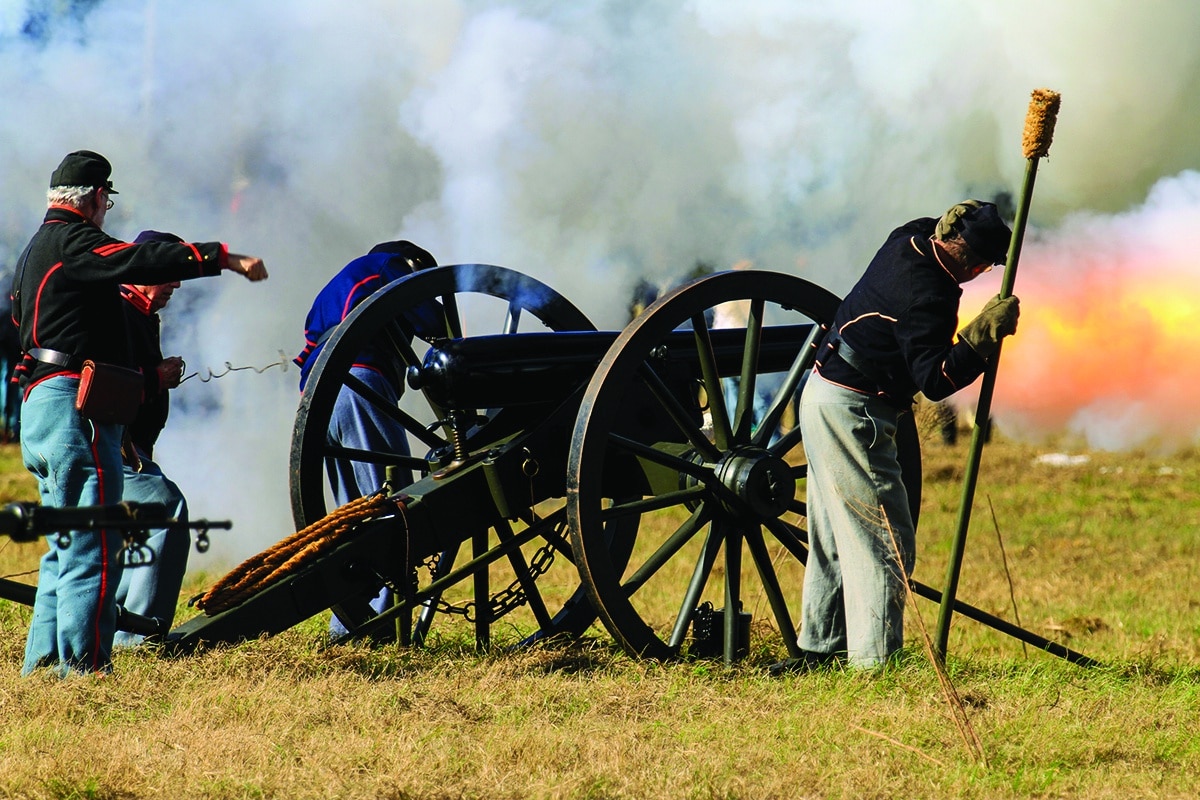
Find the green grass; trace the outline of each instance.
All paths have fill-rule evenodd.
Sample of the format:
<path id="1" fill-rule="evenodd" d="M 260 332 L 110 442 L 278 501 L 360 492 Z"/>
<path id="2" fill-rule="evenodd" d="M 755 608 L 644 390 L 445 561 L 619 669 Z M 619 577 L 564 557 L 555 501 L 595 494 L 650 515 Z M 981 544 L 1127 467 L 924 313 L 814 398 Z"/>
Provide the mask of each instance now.
<path id="1" fill-rule="evenodd" d="M 909 609 L 908 657 L 879 676 L 834 672 L 770 679 L 763 668 L 784 651 L 778 637 L 759 636 L 749 658 L 734 667 L 699 660 L 665 664 L 629 658 L 599 628 L 572 646 L 506 650 L 520 632 L 504 630 L 491 654 L 475 653 L 467 626 L 448 626 L 429 650 L 324 646 L 324 616 L 271 638 L 173 660 L 145 650 L 118 654 L 113 676 L 64 680 L 17 677 L 29 610 L 0 601 L 0 797 L 391 798 L 828 798 L 1200 797 L 1200 585 L 1196 575 L 1200 525 L 1194 494 L 1200 483 L 1200 455 L 1191 450 L 1173 455 L 1091 453 L 1087 465 L 1055 468 L 1035 461 L 1052 447 L 997 441 L 986 449 L 958 597 L 1008 620 L 1014 616 L 1000 552 L 1002 540 L 1022 625 L 1101 661 L 1100 668 L 1079 668 L 959 616 L 951 630 L 949 676 L 983 751 L 977 759 L 952 721 L 951 706 L 925 653 L 916 614 L 932 630 L 938 609 L 922 599 Z M 957 508 L 965 448 L 929 444 L 917 580 L 941 587 Z M 0 575 L 30 568 L 41 546 L 0 543 Z M 215 576 L 192 576 L 185 597 L 208 585 Z"/>

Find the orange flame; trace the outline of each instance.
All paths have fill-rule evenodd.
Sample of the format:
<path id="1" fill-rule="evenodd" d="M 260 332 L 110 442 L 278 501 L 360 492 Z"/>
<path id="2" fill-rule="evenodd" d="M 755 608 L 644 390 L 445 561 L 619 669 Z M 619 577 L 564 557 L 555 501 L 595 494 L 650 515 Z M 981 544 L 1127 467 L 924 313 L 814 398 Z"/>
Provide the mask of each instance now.
<path id="1" fill-rule="evenodd" d="M 1169 248 L 1147 242 L 1138 248 L 1096 242 L 1034 246 L 1022 254 L 1015 292 L 1022 302 L 1017 334 L 1005 342 L 993 403 L 993 415 L 1010 432 L 1035 435 L 1064 430 L 1085 435 L 1090 445 L 1111 450 L 1151 444 L 1172 449 L 1194 443 L 1200 434 L 1200 284 L 1196 250 L 1177 246 Z M 987 285 L 967 286 L 960 313 L 966 318 L 989 297 Z"/>

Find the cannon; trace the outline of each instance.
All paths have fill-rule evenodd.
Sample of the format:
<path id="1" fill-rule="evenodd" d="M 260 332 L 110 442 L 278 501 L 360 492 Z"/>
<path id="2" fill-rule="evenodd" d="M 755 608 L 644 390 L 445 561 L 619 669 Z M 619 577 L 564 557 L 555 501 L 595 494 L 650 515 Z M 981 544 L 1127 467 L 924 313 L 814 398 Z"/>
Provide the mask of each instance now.
<path id="1" fill-rule="evenodd" d="M 840 299 L 799 277 L 764 271 L 730 271 L 699 278 L 666 294 L 620 331 L 600 331 L 567 299 L 537 279 L 497 265 L 461 264 L 424 270 L 394 281 L 358 306 L 330 336 L 314 365 L 295 418 L 290 459 L 291 504 L 297 534 L 284 541 L 295 547 L 249 560 L 198 600 L 204 611 L 169 633 L 166 646 L 175 653 L 277 633 L 328 609 L 345 625 L 347 639 L 421 645 L 456 623 L 470 625 L 477 647 L 490 647 L 499 628 L 513 644 L 580 635 L 598 619 L 626 652 L 655 659 L 720 655 L 728 664 L 750 652 L 754 637 L 779 639 L 790 656 L 799 656 L 796 633 L 806 548 L 803 444 L 793 409 Z M 407 453 L 344 448 L 328 434 L 338 397 L 348 390 L 371 404 L 407 433 Z M 386 465 L 389 479 L 373 496 L 333 509 L 330 474 L 337 461 Z M 398 403 L 377 395 L 350 372 L 356 358 L 366 347 L 388 354 L 386 369 L 403 391 Z M 1064 657 L 1078 655 L 956 600 L 955 610 Z M 370 602 L 386 585 L 394 593 L 392 606 L 380 609 Z M 913 582 L 916 592 L 936 601 L 941 593 Z M 732 307 L 737 325 L 717 328 Z"/>
<path id="2" fill-rule="evenodd" d="M 279 632 L 330 608 L 354 638 L 419 644 L 436 635 L 443 621 L 467 619 L 479 647 L 488 647 L 498 624 L 520 643 L 582 633 L 598 618 L 624 648 L 644 656 L 669 657 L 715 645 L 730 661 L 743 652 L 756 614 L 794 650 L 804 544 L 803 453 L 797 428 L 779 435 L 839 301 L 832 293 L 799 278 L 771 272 L 727 272 L 699 279 L 663 297 L 622 331 L 599 331 L 576 306 L 548 286 L 522 273 L 493 265 L 465 264 L 424 270 L 391 283 L 354 310 L 327 341 L 311 372 L 294 424 L 290 474 L 294 525 L 300 531 L 334 512 L 327 468 L 334 459 L 370 461 L 413 476 L 380 488 L 384 509 L 355 522 L 352 531 L 307 563 L 215 612 L 194 617 L 167 637 L 176 651 Z M 330 440 L 328 428 L 339 393 L 348 389 L 371 401 L 407 432 L 411 453 L 352 451 Z M 356 355 L 368 346 L 387 349 L 395 378 L 406 386 L 399 405 L 374 395 L 349 372 Z M 742 327 L 714 328 L 715 310 L 728 302 L 745 308 Z M 397 602 L 380 612 L 369 602 L 384 585 L 392 587 Z M 752 409 L 769 382 L 771 403 L 760 419 Z M 701 644 L 692 635 L 698 609 L 709 637 Z"/>

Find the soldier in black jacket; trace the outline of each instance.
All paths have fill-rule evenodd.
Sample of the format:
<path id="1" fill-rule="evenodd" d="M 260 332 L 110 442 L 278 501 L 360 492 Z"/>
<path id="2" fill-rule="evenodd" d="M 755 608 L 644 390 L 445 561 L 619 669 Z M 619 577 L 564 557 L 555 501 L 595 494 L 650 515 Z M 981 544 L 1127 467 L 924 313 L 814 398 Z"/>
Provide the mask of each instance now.
<path id="1" fill-rule="evenodd" d="M 153 457 L 154 446 L 167 421 L 170 401 L 169 392 L 180 384 L 186 366 L 179 356 L 164 357 L 161 349 L 159 312 L 167 305 L 180 281 L 154 285 L 122 285 L 121 292 L 132 357 L 141 370 L 144 378 L 143 400 L 135 419 L 128 427 L 124 446 L 123 500 L 141 503 L 162 503 L 172 517 L 185 522 L 188 517 L 186 499 L 177 485 L 165 475 Z M 130 612 L 157 620 L 164 631 L 171 627 L 187 565 L 190 541 L 187 531 L 180 529 L 152 530 L 144 545 L 132 554 L 139 564 L 124 569 L 117 592 L 117 604 Z M 137 244 L 154 241 L 182 242 L 182 238 L 170 233 L 143 231 L 133 240 Z M 118 630 L 114 638 L 114 646 L 135 646 L 144 639 L 138 634 Z"/>
<path id="2" fill-rule="evenodd" d="M 67 154 L 51 176 L 46 218 L 18 261 L 13 283 L 14 317 L 19 324 L 23 358 L 16 369 L 23 392 L 21 443 L 25 466 L 37 477 L 43 505 L 62 507 L 109 504 L 122 500 L 121 424 L 96 422 L 75 408 L 83 361 L 90 360 L 134 368 L 124 324 L 120 284 L 154 285 L 233 271 L 254 282 L 268 277 L 261 258 L 230 253 L 225 243 L 127 243 L 107 235 L 101 229 L 116 192 L 110 179 L 112 166 L 101 154 L 84 150 Z M 22 674 L 47 665 L 60 673 L 109 671 L 116 616 L 115 592 L 120 578 L 122 537 L 118 531 L 73 531 L 65 547 L 53 536 L 40 566 L 37 591 Z"/>
<path id="3" fill-rule="evenodd" d="M 904 581 L 915 563 L 915 531 L 920 489 L 919 449 L 905 464 L 904 446 L 917 443 L 912 407 L 917 391 L 936 402 L 978 379 L 1002 337 L 1014 332 L 1019 311 L 1017 298 L 995 298 L 955 338 L 961 286 L 1003 261 L 1012 235 L 993 204 L 971 200 L 954 206 L 940 218 L 920 218 L 893 231 L 837 311 L 832 330 L 802 395 L 800 420 L 808 463 L 807 491 L 810 550 L 805 574 L 800 645 L 804 657 L 775 664 L 772 672 L 786 672 L 844 659 L 853 667 L 878 668 L 903 645 Z"/>

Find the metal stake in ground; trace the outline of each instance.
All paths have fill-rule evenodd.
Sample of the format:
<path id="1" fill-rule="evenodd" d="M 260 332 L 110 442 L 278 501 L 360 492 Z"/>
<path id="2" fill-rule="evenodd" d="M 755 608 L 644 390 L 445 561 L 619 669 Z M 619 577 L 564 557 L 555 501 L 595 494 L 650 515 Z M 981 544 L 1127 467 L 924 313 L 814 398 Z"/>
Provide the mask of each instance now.
<path id="1" fill-rule="evenodd" d="M 983 446 L 986 438 L 1000 352 L 999 344 L 996 353 L 989 363 L 983 376 L 965 473 L 958 520 L 946 580 L 946 587 L 942 596 L 936 633 L 935 651 L 940 658 L 945 658 L 952 615 Z M 1039 160 L 1048 154 L 1060 105 L 1060 94 L 1047 89 L 1037 89 L 1032 94 L 1025 122 L 1022 145 L 1027 164 L 1022 191 L 1018 204 L 1000 294 L 1002 298 L 1011 297 Z"/>

